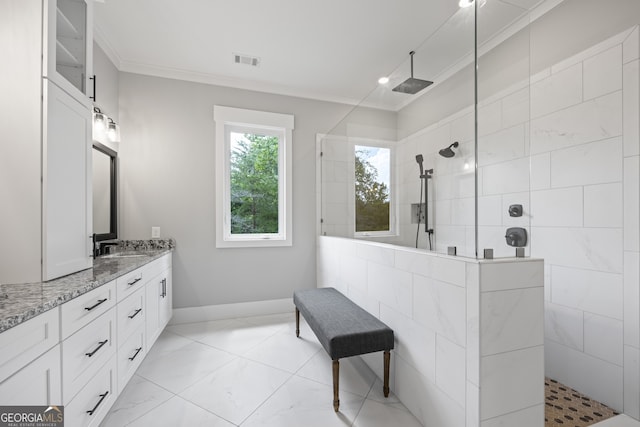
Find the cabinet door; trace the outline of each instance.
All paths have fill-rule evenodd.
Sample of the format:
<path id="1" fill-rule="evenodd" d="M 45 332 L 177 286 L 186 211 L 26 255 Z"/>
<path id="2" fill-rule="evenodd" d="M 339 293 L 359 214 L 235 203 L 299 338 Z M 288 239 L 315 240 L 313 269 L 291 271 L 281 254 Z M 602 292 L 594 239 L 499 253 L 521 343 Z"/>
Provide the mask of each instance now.
<path id="1" fill-rule="evenodd" d="M 43 76 L 55 83 L 78 100 L 88 105 L 89 96 L 94 96 L 93 89 L 89 79 L 92 75 L 92 61 L 93 39 L 92 35 L 93 17 L 93 1 L 87 0 L 47 0 L 45 9 L 44 26 L 44 59 Z"/>
<path id="2" fill-rule="evenodd" d="M 52 83 L 46 81 L 45 100 L 46 109 L 43 115 L 44 124 L 43 147 L 43 280 L 49 280 L 92 267 L 91 249 L 92 219 L 91 186 L 91 132 L 92 118 L 91 111 Z"/>
<path id="3" fill-rule="evenodd" d="M 56 346 L 4 381 L 0 385 L 0 402 L 4 405 L 62 405 L 61 384 L 60 353 L 60 345 Z"/>

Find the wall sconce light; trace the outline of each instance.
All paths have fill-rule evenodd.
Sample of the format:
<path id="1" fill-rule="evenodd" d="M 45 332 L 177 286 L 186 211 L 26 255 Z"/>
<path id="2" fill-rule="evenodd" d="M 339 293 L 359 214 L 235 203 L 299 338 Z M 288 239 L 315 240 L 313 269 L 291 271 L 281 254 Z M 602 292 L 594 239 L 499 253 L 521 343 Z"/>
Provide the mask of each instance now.
<path id="1" fill-rule="evenodd" d="M 110 141 L 113 142 L 120 142 L 120 129 L 118 125 L 110 118 L 108 118 L 107 136 Z"/>
<path id="2" fill-rule="evenodd" d="M 109 142 L 116 143 L 120 142 L 120 128 L 114 121 L 101 111 L 98 107 L 93 107 L 93 124 L 92 128 L 93 140 L 102 143 Z"/>

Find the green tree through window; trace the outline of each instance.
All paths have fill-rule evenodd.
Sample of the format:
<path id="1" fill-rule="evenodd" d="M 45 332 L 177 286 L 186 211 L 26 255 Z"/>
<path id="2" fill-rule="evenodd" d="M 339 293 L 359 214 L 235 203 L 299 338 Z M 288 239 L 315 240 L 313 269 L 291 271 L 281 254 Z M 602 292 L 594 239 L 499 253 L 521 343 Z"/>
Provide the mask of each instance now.
<path id="1" fill-rule="evenodd" d="M 389 149 L 373 147 L 355 146 L 355 210 L 356 232 L 390 231 L 390 197 L 388 180 L 389 168 Z M 380 170 L 372 164 L 373 159 L 380 154 L 388 162 Z M 386 179 L 381 179 L 380 172 L 385 172 Z"/>
<path id="2" fill-rule="evenodd" d="M 279 140 L 277 136 L 231 132 L 230 172 L 231 234 L 247 234 L 278 233 L 278 146 Z"/>

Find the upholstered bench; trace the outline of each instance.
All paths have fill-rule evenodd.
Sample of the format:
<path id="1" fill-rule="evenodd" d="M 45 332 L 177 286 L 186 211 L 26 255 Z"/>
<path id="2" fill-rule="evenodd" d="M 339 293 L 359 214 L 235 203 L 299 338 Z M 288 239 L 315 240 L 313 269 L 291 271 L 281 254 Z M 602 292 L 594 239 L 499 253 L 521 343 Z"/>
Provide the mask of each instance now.
<path id="1" fill-rule="evenodd" d="M 384 396 L 388 398 L 389 390 L 389 378 L 390 350 L 394 348 L 394 334 L 392 329 L 354 303 L 334 288 L 319 288 L 294 292 L 293 298 L 295 307 L 296 323 L 296 337 L 300 336 L 299 323 L 301 313 L 333 361 L 333 383 L 334 395 L 333 406 L 337 413 L 339 406 L 339 358 L 348 357 L 380 351 L 384 351 L 384 383 L 383 388 Z"/>

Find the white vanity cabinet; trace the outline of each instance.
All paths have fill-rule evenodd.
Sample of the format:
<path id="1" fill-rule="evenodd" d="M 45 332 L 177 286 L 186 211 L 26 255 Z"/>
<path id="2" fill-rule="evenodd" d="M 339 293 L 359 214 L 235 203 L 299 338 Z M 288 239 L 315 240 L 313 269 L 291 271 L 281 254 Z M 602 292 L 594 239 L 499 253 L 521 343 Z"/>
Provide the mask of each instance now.
<path id="1" fill-rule="evenodd" d="M 55 308 L 10 329 L 0 335 L 0 401 L 4 405 L 59 405 L 62 401 L 60 353 L 59 338 L 59 323 L 58 309 Z"/>
<path id="2" fill-rule="evenodd" d="M 168 254 L 149 265 L 148 270 L 154 273 L 152 278 L 146 283 L 146 292 L 147 314 L 146 321 L 147 347 L 151 347 L 171 318 L 172 312 L 172 269 L 171 254 Z"/>
<path id="3" fill-rule="evenodd" d="M 39 1 L 3 0 L 0 5 L 0 49 L 3 53 L 3 65 L 0 69 L 0 116 L 4 117 L 3 142 L 0 146 L 0 170 L 11 179 L 0 180 L 0 198 L 8 207 L 5 220 L 0 223 L 0 231 L 4 243 L 0 244 L 0 283 L 24 283 L 45 281 L 91 267 L 92 202 L 91 197 L 91 130 L 92 104 L 87 89 L 92 63 L 92 0 L 45 0 Z M 74 61 L 65 56 L 65 51 L 76 57 Z"/>

